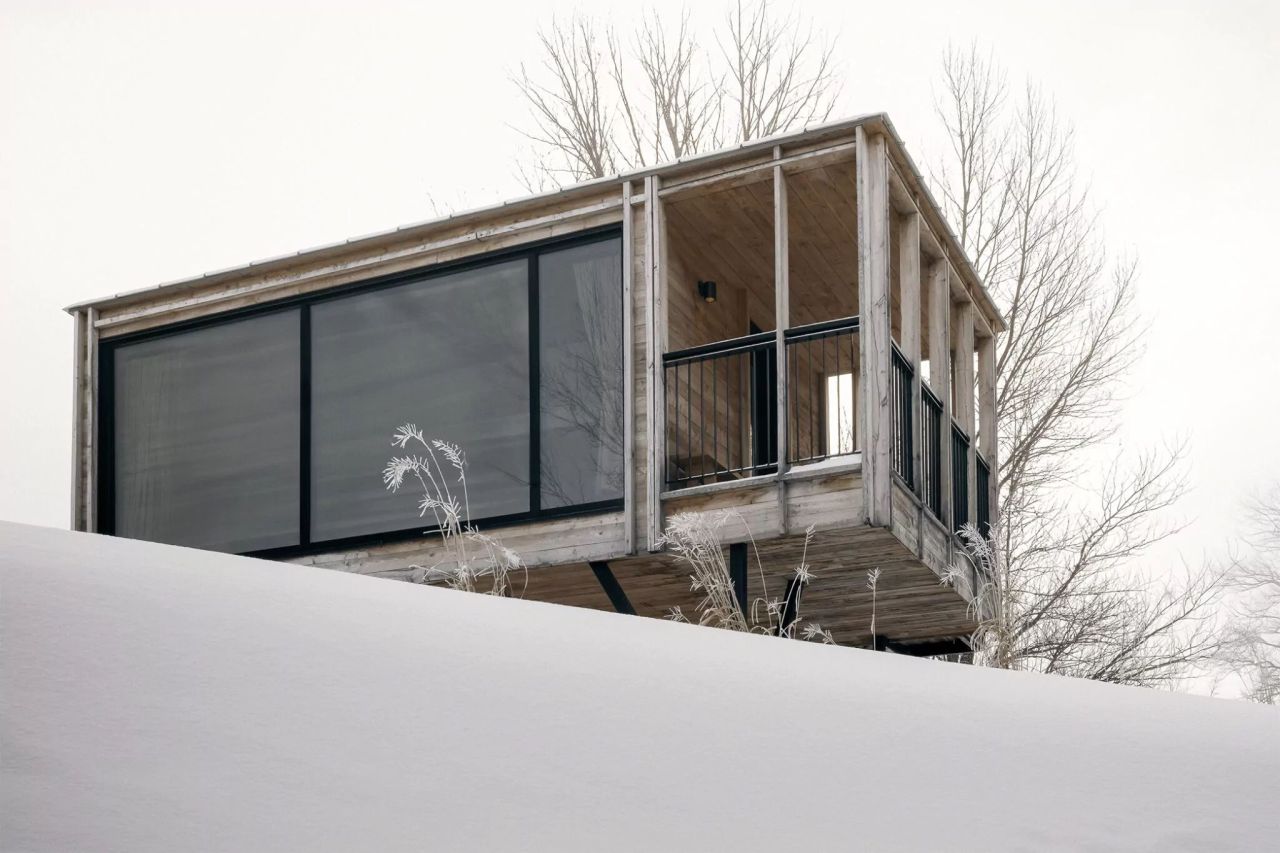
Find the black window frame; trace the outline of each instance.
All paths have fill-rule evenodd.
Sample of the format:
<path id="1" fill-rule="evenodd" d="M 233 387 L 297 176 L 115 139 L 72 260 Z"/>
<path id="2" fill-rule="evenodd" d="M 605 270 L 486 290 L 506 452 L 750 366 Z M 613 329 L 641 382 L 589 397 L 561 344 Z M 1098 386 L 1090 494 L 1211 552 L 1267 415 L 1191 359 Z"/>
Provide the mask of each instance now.
<path id="1" fill-rule="evenodd" d="M 623 510 L 626 497 L 548 509 L 541 509 L 540 336 L 538 264 L 540 255 L 575 246 L 623 238 L 622 227 L 617 224 L 582 231 L 574 235 L 527 242 L 510 248 L 367 279 L 345 285 L 100 340 L 98 347 L 97 533 L 115 535 L 114 388 L 114 352 L 118 347 L 266 314 L 300 309 L 299 338 L 300 355 L 299 516 L 299 544 L 242 553 L 246 556 L 280 559 L 407 541 L 439 533 L 438 525 L 429 525 L 316 541 L 311 541 L 311 365 L 310 306 L 356 294 L 418 283 L 426 284 L 438 277 L 520 259 L 527 262 L 529 374 L 529 511 L 471 520 L 486 529 L 543 520 Z M 625 246 L 620 253 L 619 285 L 625 295 Z M 628 322 L 628 304 L 622 299 L 621 325 Z M 631 390 L 624 377 L 623 393 Z M 619 341 L 623 340 L 623 326 L 619 326 Z M 387 425 L 388 436 L 396 425 Z"/>

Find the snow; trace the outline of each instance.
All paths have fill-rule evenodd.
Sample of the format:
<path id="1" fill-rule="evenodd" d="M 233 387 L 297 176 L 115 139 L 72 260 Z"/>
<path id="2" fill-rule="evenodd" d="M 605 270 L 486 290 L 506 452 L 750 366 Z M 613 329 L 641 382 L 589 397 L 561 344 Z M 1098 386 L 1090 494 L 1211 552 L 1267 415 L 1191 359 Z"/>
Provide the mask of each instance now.
<path id="1" fill-rule="evenodd" d="M 1263 849 L 1280 839 L 1276 781 L 1280 767 L 1280 715 L 1272 708 L 1019 673 L 1001 672 L 418 586 L 317 569 L 0 522 L 0 847 L 7 851 L 344 850 L 898 850 Z"/>

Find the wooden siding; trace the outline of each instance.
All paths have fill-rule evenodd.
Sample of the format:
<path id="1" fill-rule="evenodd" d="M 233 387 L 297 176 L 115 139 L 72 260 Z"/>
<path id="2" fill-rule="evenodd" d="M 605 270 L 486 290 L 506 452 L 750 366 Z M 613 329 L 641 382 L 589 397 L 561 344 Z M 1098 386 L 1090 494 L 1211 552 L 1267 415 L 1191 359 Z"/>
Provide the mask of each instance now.
<path id="1" fill-rule="evenodd" d="M 928 211 L 893 137 L 861 126 L 825 134 L 627 180 L 599 183 L 558 195 L 368 238 L 221 273 L 171 289 L 162 288 L 76 309 L 72 522 L 77 529 L 95 529 L 97 340 L 242 309 L 625 222 L 630 463 L 623 511 L 521 524 L 491 530 L 529 563 L 526 597 L 604 609 L 610 606 L 587 562 L 606 559 L 640 614 L 656 616 L 694 604 L 686 571 L 658 545 L 665 518 L 678 511 L 728 511 L 725 543 L 753 540 L 763 564 L 753 568 L 777 598 L 802 556 L 805 529 L 815 528 L 808 559 L 817 576 L 800 611 L 849 643 L 869 643 L 871 598 L 865 574 L 882 569 L 877 595 L 877 632 L 901 640 L 953 637 L 973 629 L 968 580 L 957 590 L 939 582 L 958 555 L 946 527 L 922 510 L 918 498 L 889 475 L 884 393 L 890 337 L 905 335 L 917 362 L 925 338 L 932 358 L 938 346 L 952 347 L 952 310 L 969 313 L 975 336 L 989 352 L 1000 320 L 972 303 L 973 283 L 933 210 Z M 665 494 L 666 406 L 701 402 L 686 388 L 663 394 L 663 352 L 744 335 L 752 322 L 767 331 L 853 315 L 864 315 L 854 375 L 861 454 L 756 478 Z M 379 576 L 406 578 L 412 565 L 430 565 L 444 558 L 437 536 L 300 557 L 294 562 Z M 786 430 L 799 434 L 801 422 L 823 428 L 825 374 L 814 365 L 796 366 Z M 717 394 L 712 407 L 724 423 L 746 424 L 742 404 Z M 743 430 L 718 437 L 726 455 L 741 456 L 748 434 Z M 719 301 L 710 306 L 696 297 L 698 279 L 717 280 Z M 927 296 L 901 282 L 929 270 Z M 878 406 L 862 404 L 868 377 Z M 712 372 L 727 385 L 734 380 L 727 366 Z M 954 407 L 938 370 L 948 413 Z M 919 259 L 902 255 L 918 242 Z M 995 381 L 985 360 L 981 380 Z M 864 342 L 869 319 L 876 340 Z"/>

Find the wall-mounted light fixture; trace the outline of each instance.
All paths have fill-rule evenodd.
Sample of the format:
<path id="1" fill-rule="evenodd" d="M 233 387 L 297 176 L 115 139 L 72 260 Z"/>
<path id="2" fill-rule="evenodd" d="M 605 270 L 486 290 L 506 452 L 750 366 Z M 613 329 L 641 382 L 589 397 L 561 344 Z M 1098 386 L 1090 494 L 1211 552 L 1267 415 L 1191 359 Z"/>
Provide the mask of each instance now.
<path id="1" fill-rule="evenodd" d="M 717 287 L 715 281 L 707 281 L 699 280 L 697 283 L 697 291 L 700 298 L 707 303 L 712 303 L 716 302 L 717 296 Z"/>

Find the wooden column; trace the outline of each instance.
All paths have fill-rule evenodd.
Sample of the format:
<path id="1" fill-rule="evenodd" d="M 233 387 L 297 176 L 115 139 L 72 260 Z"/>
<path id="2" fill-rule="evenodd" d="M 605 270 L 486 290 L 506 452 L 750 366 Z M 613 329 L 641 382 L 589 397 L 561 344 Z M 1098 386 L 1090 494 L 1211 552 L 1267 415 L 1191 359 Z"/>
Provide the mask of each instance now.
<path id="1" fill-rule="evenodd" d="M 921 371 L 921 312 L 920 218 L 918 213 L 911 213 L 901 219 L 898 237 L 899 294 L 901 317 L 901 338 L 900 345 L 903 354 L 912 367 L 911 398 L 912 489 L 915 494 L 920 495 L 923 477 L 921 470 L 921 408 L 920 393 Z"/>
<path id="2" fill-rule="evenodd" d="M 631 202 L 631 180 L 625 180 L 621 186 L 622 215 L 623 357 L 624 483 L 624 530 L 625 552 L 629 555 L 636 553 L 636 513 L 634 463 L 635 453 L 634 404 L 635 386 L 633 344 L 634 333 L 633 298 L 632 282 L 634 257 L 633 238 L 633 212 Z"/>
<path id="3" fill-rule="evenodd" d="M 950 266 L 946 258 L 935 261 L 931 266 L 929 278 L 930 376 L 931 389 L 942 403 L 940 484 L 942 507 L 941 519 L 949 531 L 954 529 L 952 518 L 951 422 L 953 415 L 951 400 L 951 328 Z"/>
<path id="4" fill-rule="evenodd" d="M 774 209 L 774 235 L 775 343 L 777 472 L 782 475 L 788 469 L 788 393 L 785 332 L 789 325 L 789 254 L 788 239 L 789 231 L 787 183 L 782 165 L 775 165 L 773 171 Z M 786 506 L 786 482 L 779 477 L 777 493 L 780 526 L 779 535 L 785 535 L 788 525 Z M 774 160 L 781 158 L 781 147 L 774 147 Z"/>
<path id="5" fill-rule="evenodd" d="M 973 520 L 976 508 L 976 478 L 974 396 L 974 305 L 967 301 L 955 303 L 952 310 L 952 325 L 954 336 L 954 404 L 956 421 L 969 437 L 968 482 L 969 519 L 957 519 L 959 525 Z"/>
<path id="6" fill-rule="evenodd" d="M 85 336 L 87 374 L 84 388 L 86 416 L 85 424 L 84 495 L 84 531 L 99 532 L 98 508 L 99 502 L 98 461 L 100 446 L 98 409 L 99 405 L 99 374 L 100 366 L 98 360 L 99 336 L 97 326 L 99 318 L 99 309 L 91 307 L 87 310 Z"/>
<path id="7" fill-rule="evenodd" d="M 84 386 L 86 378 L 86 315 L 82 309 L 74 312 L 73 345 L 73 401 L 71 487 L 71 503 L 70 530 L 85 531 L 85 518 L 82 510 L 84 494 L 83 481 L 85 430 L 85 399 Z"/>
<path id="8" fill-rule="evenodd" d="M 661 497 L 665 484 L 666 458 L 666 411 L 663 362 L 667 338 L 667 324 L 665 290 L 664 217 L 660 195 L 660 178 L 650 175 L 645 180 L 646 244 L 645 275 L 648 341 L 646 350 L 647 396 L 649 417 L 647 474 L 648 478 L 648 497 L 647 550 L 660 551 L 659 541 L 663 528 Z"/>
<path id="9" fill-rule="evenodd" d="M 892 475 L 890 453 L 892 437 L 889 370 L 890 338 L 889 226 L 888 170 L 885 139 L 879 135 L 869 137 L 862 126 L 856 129 L 859 298 L 862 405 L 862 476 L 867 516 L 869 525 L 886 527 L 890 524 Z"/>
<path id="10" fill-rule="evenodd" d="M 978 348 L 979 420 L 980 450 L 989 467 L 988 505 L 990 509 L 990 521 L 993 526 L 998 518 L 998 464 L 997 389 L 996 359 L 997 355 L 997 337 L 993 334 L 979 340 Z"/>

